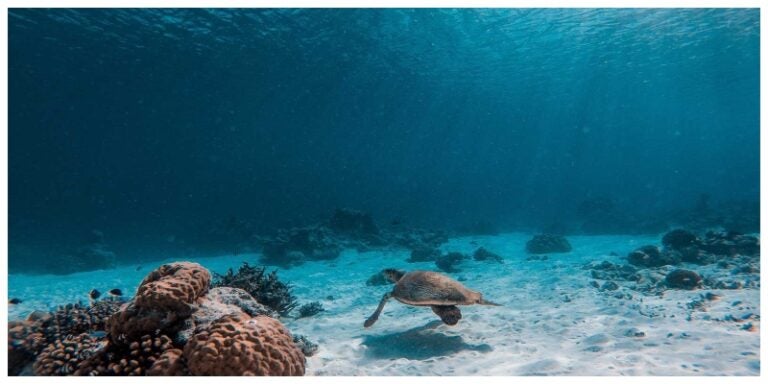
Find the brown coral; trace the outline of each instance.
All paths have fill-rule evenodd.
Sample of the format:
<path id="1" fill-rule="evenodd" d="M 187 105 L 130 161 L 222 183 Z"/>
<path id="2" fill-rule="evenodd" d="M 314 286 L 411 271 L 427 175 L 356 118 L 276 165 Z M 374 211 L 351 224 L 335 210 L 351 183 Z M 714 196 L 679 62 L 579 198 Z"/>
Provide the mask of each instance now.
<path id="1" fill-rule="evenodd" d="M 124 306 L 107 321 L 106 328 L 112 341 L 119 343 L 128 343 L 148 334 L 156 335 L 160 333 L 173 334 L 182 326 L 183 321 L 191 315 L 195 308 L 195 301 L 207 292 L 211 277 L 209 272 L 199 264 L 186 262 L 177 262 L 163 265 L 147 275 L 138 288 L 135 299 Z"/>
<path id="2" fill-rule="evenodd" d="M 145 309 L 137 307 L 134 302 L 130 302 L 122 307 L 123 308 L 108 319 L 106 324 L 106 329 L 112 342 L 120 344 L 127 344 L 133 341 L 138 340 L 145 335 L 162 333 L 169 334 L 174 334 L 183 324 L 184 317 L 173 311 L 149 309 Z"/>
<path id="3" fill-rule="evenodd" d="M 277 320 L 264 316 L 250 317 L 243 314 L 225 316 L 212 323 L 210 327 L 196 334 L 185 346 L 184 353 L 190 372 L 195 375 L 283 375 L 304 375 L 305 360 L 301 350 L 296 347 L 288 330 Z"/>
<path id="4" fill-rule="evenodd" d="M 48 339 L 52 341 L 65 338 L 70 335 L 77 335 L 87 332 L 91 329 L 91 317 L 88 312 L 88 308 L 78 304 L 66 304 L 68 305 L 58 307 L 55 311 L 51 313 L 51 317 L 42 322 L 43 331 Z"/>
<path id="5" fill-rule="evenodd" d="M 181 376 L 188 375 L 188 371 L 183 355 L 183 351 L 180 349 L 169 349 L 162 353 L 154 363 L 147 371 L 147 375 L 152 376 Z"/>
<path id="6" fill-rule="evenodd" d="M 90 329 L 97 331 L 105 330 L 107 320 L 120 309 L 123 303 L 119 301 L 111 300 L 104 300 L 93 303 L 87 310 L 87 313 L 89 317 Z"/>
<path id="7" fill-rule="evenodd" d="M 68 375 L 73 373 L 81 363 L 89 358 L 96 353 L 104 345 L 100 340 L 92 337 L 86 333 L 76 336 L 69 336 L 63 339 L 57 340 L 45 347 L 36 360 L 33 367 L 35 375 L 51 376 Z"/>
<path id="8" fill-rule="evenodd" d="M 171 339 L 165 335 L 157 336 L 144 335 L 140 340 L 124 345 L 111 343 L 82 364 L 73 374 L 78 375 L 87 375 L 94 376 L 111 375 L 134 376 L 144 375 L 165 352 L 174 348 Z"/>
<path id="9" fill-rule="evenodd" d="M 191 305 L 201 296 L 206 293 L 210 285 L 211 276 L 207 269 L 196 263 L 184 262 L 178 262 L 163 265 L 146 276 L 138 288 L 135 299 L 136 307 L 162 309 L 179 312 L 191 312 Z"/>
<path id="10" fill-rule="evenodd" d="M 47 340 L 45 336 L 41 331 L 40 321 L 33 320 L 28 319 L 24 321 L 13 321 L 8 323 L 8 376 L 19 375 L 29 364 L 33 363 L 36 357 L 39 353 L 47 344 Z"/>

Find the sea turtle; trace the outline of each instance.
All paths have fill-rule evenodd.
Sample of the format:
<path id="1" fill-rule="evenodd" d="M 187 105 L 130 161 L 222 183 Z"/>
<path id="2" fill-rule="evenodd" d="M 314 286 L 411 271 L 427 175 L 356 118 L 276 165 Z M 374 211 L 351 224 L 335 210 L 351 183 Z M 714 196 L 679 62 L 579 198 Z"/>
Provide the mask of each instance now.
<path id="1" fill-rule="evenodd" d="M 443 274 L 430 271 L 418 271 L 406 272 L 394 269 L 386 269 L 382 272 L 389 281 L 396 284 L 394 289 L 383 296 L 376 310 L 364 323 L 364 327 L 370 327 L 377 321 L 379 316 L 388 300 L 393 297 L 397 300 L 405 304 L 417 306 L 430 306 L 435 314 L 439 316 L 443 322 L 449 325 L 455 325 L 461 318 L 461 313 L 457 305 L 470 305 L 474 304 L 499 306 L 499 304 L 484 300 L 481 293 L 470 290 L 458 282 Z"/>

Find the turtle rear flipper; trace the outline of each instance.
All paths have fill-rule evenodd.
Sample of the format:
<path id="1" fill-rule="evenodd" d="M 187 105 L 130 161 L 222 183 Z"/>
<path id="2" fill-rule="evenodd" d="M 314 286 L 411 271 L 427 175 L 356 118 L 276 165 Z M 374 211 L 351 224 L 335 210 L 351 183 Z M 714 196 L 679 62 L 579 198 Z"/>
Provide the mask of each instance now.
<path id="1" fill-rule="evenodd" d="M 378 319 L 387 301 L 391 298 L 392 294 L 391 292 L 384 294 L 377 308 L 373 314 L 364 322 L 364 327 L 367 328 L 373 325 Z"/>
<path id="2" fill-rule="evenodd" d="M 490 301 L 486 300 L 481 298 L 477 303 L 477 304 L 482 305 L 497 306 L 501 306 L 503 305 Z"/>

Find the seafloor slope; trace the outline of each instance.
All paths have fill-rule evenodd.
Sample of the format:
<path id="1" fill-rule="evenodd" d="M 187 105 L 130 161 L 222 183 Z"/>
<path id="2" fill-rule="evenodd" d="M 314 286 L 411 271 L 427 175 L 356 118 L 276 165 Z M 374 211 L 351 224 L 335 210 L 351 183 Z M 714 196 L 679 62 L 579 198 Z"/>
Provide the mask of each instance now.
<path id="1" fill-rule="evenodd" d="M 759 309 L 759 284 L 747 281 L 743 288 L 649 291 L 630 290 L 633 285 L 617 280 L 617 290 L 596 288 L 592 281 L 605 288 L 605 281 L 593 279 L 587 264 L 606 260 L 616 264 L 625 264 L 627 253 L 645 244 L 660 244 L 660 236 L 569 236 L 572 252 L 531 258 L 524 252 L 528 234 L 506 234 L 497 236 L 456 238 L 441 246 L 442 251 L 473 252 L 479 245 L 503 256 L 505 264 L 466 260 L 459 265 L 460 272 L 450 274 L 471 288 L 482 291 L 487 299 L 500 303 L 503 307 L 462 306 L 464 318 L 455 326 L 446 326 L 426 307 L 408 307 L 392 300 L 374 327 L 365 330 L 361 325 L 390 286 L 366 286 L 366 280 L 384 267 L 437 270 L 433 262 L 407 263 L 408 251 L 358 253 L 348 249 L 336 260 L 306 263 L 280 272 L 280 279 L 292 283 L 301 302 L 320 301 L 326 310 L 315 316 L 301 319 L 280 319 L 291 331 L 308 337 L 321 346 L 317 354 L 307 360 L 307 374 L 314 375 L 758 375 L 760 370 Z M 116 287 L 132 293 L 145 275 L 161 262 L 61 276 L 43 275 L 9 275 L 9 296 L 23 299 L 23 303 L 9 306 L 10 320 L 22 318 L 32 311 L 86 299 L 87 292 L 96 287 L 103 292 Z M 246 261 L 257 265 L 256 255 L 189 258 L 220 274 Z M 682 265 L 706 277 L 742 281 L 751 277 L 714 265 Z"/>

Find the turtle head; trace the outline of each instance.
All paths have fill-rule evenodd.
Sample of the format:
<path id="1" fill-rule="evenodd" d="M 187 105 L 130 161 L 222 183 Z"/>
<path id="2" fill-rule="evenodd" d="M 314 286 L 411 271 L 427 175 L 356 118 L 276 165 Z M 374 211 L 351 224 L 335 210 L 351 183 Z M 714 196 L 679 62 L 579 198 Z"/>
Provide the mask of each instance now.
<path id="1" fill-rule="evenodd" d="M 405 274 L 405 272 L 403 271 L 392 268 L 387 268 L 389 269 L 384 269 L 382 272 L 386 279 L 392 283 L 397 283 Z"/>

